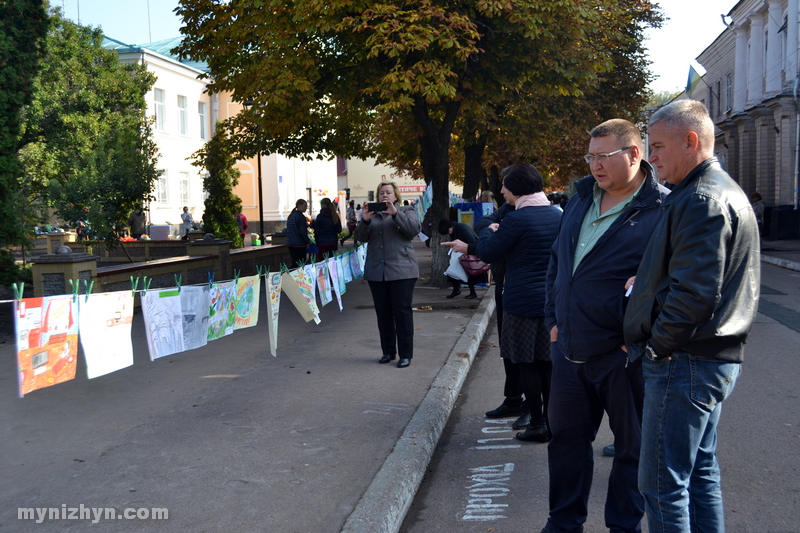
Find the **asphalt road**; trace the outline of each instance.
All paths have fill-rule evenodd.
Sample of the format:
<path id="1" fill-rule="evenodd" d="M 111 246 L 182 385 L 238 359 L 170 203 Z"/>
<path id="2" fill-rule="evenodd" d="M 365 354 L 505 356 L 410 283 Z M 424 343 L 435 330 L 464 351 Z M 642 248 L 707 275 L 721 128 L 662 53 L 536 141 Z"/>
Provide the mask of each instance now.
<path id="1" fill-rule="evenodd" d="M 800 272 L 762 264 L 762 293 L 758 316 L 747 345 L 743 371 L 730 398 L 725 401 L 719 432 L 718 458 L 721 466 L 727 530 L 733 533 L 800 533 L 800 398 Z M 515 441 L 510 419 L 498 421 L 484 418 L 483 413 L 502 403 L 503 375 L 494 318 L 488 331 L 418 493 L 401 528 L 402 533 L 453 532 L 536 533 L 545 525 L 548 511 L 548 478 L 546 445 Z M 587 533 L 605 531 L 603 508 L 611 460 L 602 456 L 601 448 L 614 440 L 605 422 L 595 442 L 595 467 L 589 518 L 585 526 Z"/>
<path id="2" fill-rule="evenodd" d="M 415 356 L 409 369 L 376 363 L 381 355 L 374 310 L 368 286 L 358 281 L 348 284 L 343 313 L 333 303 L 321 309 L 322 324 L 305 323 L 286 297 L 282 299 L 277 359 L 269 355 L 265 306 L 261 306 L 260 325 L 209 343 L 206 347 L 149 362 L 141 314 L 134 316 L 134 366 L 89 381 L 80 363 L 77 379 L 17 398 L 13 339 L 0 345 L 0 531 L 190 531 L 194 532 L 253 531 L 292 533 L 340 531 L 402 434 L 474 314 L 480 300 L 444 299 L 450 288 L 435 290 L 419 286 L 415 292 Z M 18 520 L 18 508 L 77 508 L 112 508 L 117 515 L 128 509 L 169 509 L 169 520 L 131 519 L 73 519 Z M 424 272 L 430 254 L 420 245 L 420 261 Z"/>

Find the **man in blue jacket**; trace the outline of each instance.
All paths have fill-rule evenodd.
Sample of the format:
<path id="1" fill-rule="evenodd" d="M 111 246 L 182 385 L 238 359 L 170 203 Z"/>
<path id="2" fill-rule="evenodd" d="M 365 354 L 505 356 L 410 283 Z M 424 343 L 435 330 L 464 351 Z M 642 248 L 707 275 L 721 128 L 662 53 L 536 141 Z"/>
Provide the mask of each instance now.
<path id="1" fill-rule="evenodd" d="M 651 166 L 643 160 L 643 146 L 640 132 L 631 122 L 613 118 L 597 126 L 590 133 L 589 151 L 585 157 L 592 174 L 575 183 L 576 192 L 566 205 L 558 238 L 554 244 L 547 274 L 545 324 L 551 333 L 553 370 L 548 418 L 553 437 L 548 447 L 550 484 L 548 521 L 541 533 L 574 533 L 583 531 L 593 472 L 593 443 L 605 410 L 614 436 L 615 454 L 609 480 L 605 509 L 606 526 L 613 532 L 639 532 L 645 504 L 637 486 L 644 384 L 640 360 L 629 362 L 624 348 L 623 325 L 626 281 L 635 274 L 651 235 L 661 216 L 660 205 L 669 192 L 655 180 Z"/>

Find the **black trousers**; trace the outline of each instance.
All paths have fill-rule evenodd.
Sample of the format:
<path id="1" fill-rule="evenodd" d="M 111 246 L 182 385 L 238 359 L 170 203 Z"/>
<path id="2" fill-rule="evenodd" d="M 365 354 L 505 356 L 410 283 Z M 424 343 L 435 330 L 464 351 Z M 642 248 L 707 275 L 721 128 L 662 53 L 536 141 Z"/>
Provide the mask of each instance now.
<path id="1" fill-rule="evenodd" d="M 531 427 L 535 427 L 547 424 L 547 412 L 549 401 L 551 377 L 552 373 L 552 363 L 549 361 L 542 361 L 538 360 L 531 363 L 522 363 L 514 364 L 522 378 L 522 384 L 528 408 L 531 415 Z"/>
<path id="2" fill-rule="evenodd" d="M 641 358 L 628 362 L 626 353 L 619 348 L 583 363 L 570 362 L 561 354 L 557 343 L 553 343 L 551 356 L 553 361 L 552 383 L 548 411 L 548 420 L 553 436 L 548 446 L 550 516 L 547 525 L 556 532 L 580 532 L 588 514 L 588 503 L 594 469 L 594 454 L 592 445 L 605 412 L 613 434 L 616 452 L 608 479 L 608 486 L 605 507 L 605 523 L 610 531 L 632 533 L 640 531 L 640 522 L 644 514 L 644 499 L 638 489 L 638 468 L 640 451 L 644 387 Z"/>
<path id="3" fill-rule="evenodd" d="M 511 407 L 517 407 L 521 405 L 523 401 L 523 388 L 519 365 L 512 362 L 507 359 L 503 358 L 505 376 L 504 393 L 505 399 L 503 403 Z M 495 295 L 498 338 L 502 338 L 502 330 L 504 275 L 494 277 L 495 285 Z"/>
<path id="4" fill-rule="evenodd" d="M 411 306 L 416 278 L 376 282 L 368 281 L 371 291 L 376 312 L 382 351 L 384 355 L 397 355 L 401 358 L 411 359 L 413 355 L 413 318 Z"/>
<path id="5" fill-rule="evenodd" d="M 301 261 L 305 262 L 307 253 L 307 248 L 303 247 L 287 246 L 291 260 L 291 264 L 290 269 L 298 268 L 298 262 Z"/>

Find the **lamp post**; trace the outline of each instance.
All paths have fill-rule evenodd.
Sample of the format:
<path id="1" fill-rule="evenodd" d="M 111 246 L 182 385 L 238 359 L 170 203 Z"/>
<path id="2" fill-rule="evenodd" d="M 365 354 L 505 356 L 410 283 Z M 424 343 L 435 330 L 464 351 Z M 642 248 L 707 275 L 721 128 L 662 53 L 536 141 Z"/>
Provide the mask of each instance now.
<path id="1" fill-rule="evenodd" d="M 266 242 L 264 235 L 263 198 L 262 181 L 261 152 L 258 150 L 257 157 L 257 169 L 258 191 L 258 203 L 260 227 L 259 228 L 260 241 L 262 244 Z M 253 101 L 250 100 L 243 104 L 243 108 L 246 110 L 253 105 Z"/>

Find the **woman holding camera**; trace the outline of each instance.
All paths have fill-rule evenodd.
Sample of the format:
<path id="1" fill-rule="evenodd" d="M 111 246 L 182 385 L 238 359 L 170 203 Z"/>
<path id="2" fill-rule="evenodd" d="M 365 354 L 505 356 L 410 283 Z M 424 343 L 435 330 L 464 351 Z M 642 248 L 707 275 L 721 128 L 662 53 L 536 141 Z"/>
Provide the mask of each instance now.
<path id="1" fill-rule="evenodd" d="M 379 202 L 371 203 L 365 202 L 362 207 L 362 219 L 355 232 L 358 241 L 368 243 L 364 275 L 370 286 L 376 311 L 382 351 L 381 364 L 389 363 L 399 354 L 398 368 L 408 367 L 413 356 L 413 317 L 411 308 L 414 286 L 419 275 L 418 263 L 411 241 L 420 233 L 420 222 L 413 206 L 401 206 L 402 198 L 395 182 L 380 182 L 376 192 Z"/>

